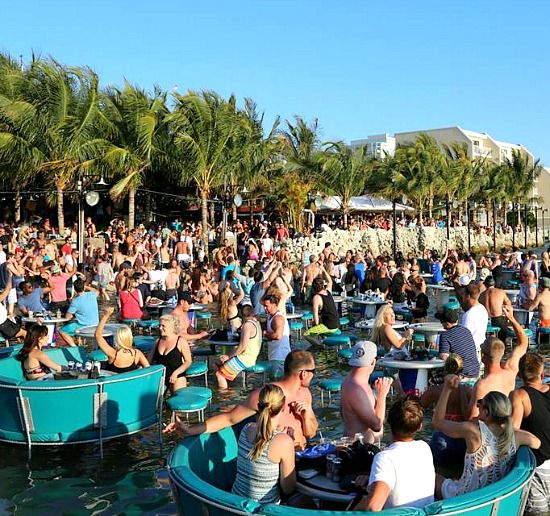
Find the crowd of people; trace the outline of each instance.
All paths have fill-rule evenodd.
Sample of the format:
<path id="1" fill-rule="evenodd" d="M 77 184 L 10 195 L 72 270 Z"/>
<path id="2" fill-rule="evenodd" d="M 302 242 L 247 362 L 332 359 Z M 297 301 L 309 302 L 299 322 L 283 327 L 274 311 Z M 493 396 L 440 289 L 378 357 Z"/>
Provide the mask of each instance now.
<path id="1" fill-rule="evenodd" d="M 25 378 L 32 380 L 62 368 L 43 351 L 51 337 L 43 321 L 51 316 L 65 320 L 53 337 L 57 345 L 77 345 L 79 328 L 96 325 L 96 341 L 107 357 L 107 369 L 121 373 L 156 363 L 166 367 L 166 387 L 170 394 L 187 387 L 186 372 L 193 360 L 193 349 L 211 333 L 199 328 L 190 306 L 196 302 L 208 305 L 219 315 L 219 332 L 239 337 L 239 345 L 217 359 L 215 375 L 219 389 L 226 389 L 244 369 L 256 364 L 265 338 L 273 382 L 255 391 L 233 408 L 193 427 L 176 420 L 165 431 L 193 435 L 243 423 L 234 492 L 264 502 L 278 501 L 307 507 L 312 501 L 293 494 L 297 483 L 293 449 L 302 449 L 317 435 L 318 425 L 310 385 L 316 374 L 315 355 L 324 338 L 340 330 L 340 315 L 333 295 L 353 296 L 363 293 L 375 293 L 387 302 L 377 312 L 368 340 L 359 340 L 353 347 L 349 373 L 342 384 L 341 407 L 344 434 L 352 438 L 360 433 L 365 443 L 380 444 L 385 422 L 390 428 L 392 443 L 375 456 L 369 476 L 357 478 L 356 485 L 366 491 L 355 508 L 374 510 L 403 506 L 421 507 L 437 498 L 449 498 L 491 484 L 507 475 L 518 447 L 525 444 L 536 450 L 537 468 L 527 508 L 534 512 L 550 509 L 550 408 L 542 355 L 528 351 L 528 340 L 505 291 L 505 271 L 511 269 L 520 274 L 518 307 L 537 312 L 541 327 L 550 327 L 550 259 L 545 251 L 539 267 L 536 254 L 515 252 L 479 257 L 449 250 L 442 256 L 433 251 L 422 257 L 374 255 L 367 249 L 336 249 L 328 242 L 318 255 L 304 246 L 300 259 L 292 258 L 285 242 L 292 237 L 292 227 L 256 220 L 235 224 L 229 237 L 214 249 L 202 240 L 201 224 L 174 224 L 127 229 L 122 220 L 115 219 L 100 233 L 91 219 L 86 220 L 88 243 L 80 256 L 71 233 L 61 240 L 47 219 L 33 225 L 0 227 L 0 336 L 7 340 L 24 342 L 18 355 Z M 427 322 L 430 309 L 426 278 L 432 283 L 453 285 L 461 309 L 448 307 L 436 314 L 445 330 L 439 337 L 439 357 L 445 360 L 445 377 L 435 378 L 425 393 L 410 392 L 393 369 L 371 383 L 380 353 L 394 355 L 411 353 L 412 329 L 399 334 L 394 327 L 397 312 L 408 311 L 413 322 Z M 159 335 L 147 356 L 133 345 L 133 324 L 150 319 L 159 300 L 172 306 L 159 320 Z M 293 349 L 288 318 L 297 305 L 310 309 L 312 321 L 304 336 L 310 349 Z M 442 478 L 434 468 L 453 460 L 465 463 L 460 479 Z M 416 438 L 431 407 L 434 432 L 430 444 Z M 115 317 L 125 323 L 117 331 L 111 344 L 103 336 L 104 325 Z M 497 337 L 486 337 L 489 323 L 497 328 Z M 511 331 L 515 344 L 507 354 Z"/>

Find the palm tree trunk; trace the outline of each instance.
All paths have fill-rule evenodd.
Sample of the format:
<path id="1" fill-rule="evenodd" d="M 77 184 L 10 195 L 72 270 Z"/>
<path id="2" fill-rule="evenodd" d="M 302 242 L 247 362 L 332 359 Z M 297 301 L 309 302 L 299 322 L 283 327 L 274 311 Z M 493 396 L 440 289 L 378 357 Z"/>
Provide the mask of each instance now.
<path id="1" fill-rule="evenodd" d="M 200 194 L 201 196 L 201 210 L 202 232 L 202 237 L 206 246 L 208 243 L 208 212 L 207 193 L 205 190 L 201 190 Z"/>
<path id="2" fill-rule="evenodd" d="M 238 218 L 238 214 L 237 207 L 233 202 L 232 205 L 232 216 L 234 224 L 236 222 Z"/>
<path id="3" fill-rule="evenodd" d="M 59 234 L 63 235 L 65 230 L 64 213 L 64 197 L 63 188 L 58 185 L 57 188 L 57 204 L 58 226 L 59 226 L 58 230 Z"/>
<path id="4" fill-rule="evenodd" d="M 348 227 L 348 211 L 349 210 L 345 209 L 343 211 L 343 219 L 344 229 L 347 229 Z"/>
<path id="5" fill-rule="evenodd" d="M 16 223 L 20 222 L 21 218 L 21 197 L 19 188 L 16 189 L 15 198 L 14 215 Z"/>
<path id="6" fill-rule="evenodd" d="M 148 224 L 152 219 L 152 199 L 151 195 L 147 195 L 146 197 L 145 212 L 145 219 Z"/>
<path id="7" fill-rule="evenodd" d="M 134 229 L 135 225 L 135 199 L 136 189 L 132 187 L 129 191 L 128 196 L 128 226 L 129 230 Z"/>

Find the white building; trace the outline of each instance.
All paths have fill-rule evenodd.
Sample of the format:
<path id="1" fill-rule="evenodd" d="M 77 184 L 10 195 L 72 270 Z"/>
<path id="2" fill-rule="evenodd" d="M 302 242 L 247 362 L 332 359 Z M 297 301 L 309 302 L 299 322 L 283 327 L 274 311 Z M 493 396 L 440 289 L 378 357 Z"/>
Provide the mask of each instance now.
<path id="1" fill-rule="evenodd" d="M 353 148 L 357 148 L 362 146 L 366 146 L 366 152 L 367 156 L 373 157 L 381 159 L 387 154 L 393 156 L 396 148 L 396 139 L 388 134 L 384 132 L 383 134 L 371 135 L 364 139 L 351 141 L 350 146 Z"/>

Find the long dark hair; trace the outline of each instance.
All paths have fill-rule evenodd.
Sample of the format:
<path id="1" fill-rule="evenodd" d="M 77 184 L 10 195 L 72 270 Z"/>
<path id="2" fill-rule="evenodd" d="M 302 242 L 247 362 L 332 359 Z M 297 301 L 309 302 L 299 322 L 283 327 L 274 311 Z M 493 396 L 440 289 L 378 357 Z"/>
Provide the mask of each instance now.
<path id="1" fill-rule="evenodd" d="M 44 325 L 34 324 L 27 332 L 23 345 L 16 358 L 23 363 L 25 361 L 32 350 L 38 347 L 39 339 L 47 335 L 48 335 L 48 328 Z"/>

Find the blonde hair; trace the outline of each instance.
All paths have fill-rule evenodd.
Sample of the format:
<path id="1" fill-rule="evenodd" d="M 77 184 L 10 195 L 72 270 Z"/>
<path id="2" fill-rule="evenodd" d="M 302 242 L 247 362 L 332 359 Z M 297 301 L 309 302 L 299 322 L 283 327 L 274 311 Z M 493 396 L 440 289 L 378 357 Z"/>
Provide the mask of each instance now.
<path id="1" fill-rule="evenodd" d="M 114 338 L 115 349 L 132 349 L 133 345 L 133 336 L 130 327 L 124 325 L 119 327 L 116 332 Z"/>
<path id="2" fill-rule="evenodd" d="M 386 304 L 379 308 L 374 320 L 371 338 L 370 339 L 378 346 L 380 346 L 382 342 L 382 329 L 386 323 L 385 320 L 386 314 L 389 310 L 393 310 L 392 305 Z"/>
<path id="3" fill-rule="evenodd" d="M 179 319 L 171 315 L 164 315 L 160 317 L 159 321 L 165 321 L 172 325 L 174 333 L 177 335 L 180 331 L 180 324 Z"/>
<path id="4" fill-rule="evenodd" d="M 498 424 L 504 425 L 504 431 L 500 436 L 496 436 L 498 441 L 498 446 L 499 458 L 503 458 L 507 453 L 514 436 L 514 431 L 512 419 L 512 403 L 508 397 L 501 393 L 496 391 L 491 391 L 483 398 L 482 402 L 484 407 L 492 421 Z"/>
<path id="5" fill-rule="evenodd" d="M 272 438 L 275 430 L 272 423 L 272 418 L 280 413 L 284 406 L 285 402 L 285 397 L 283 391 L 279 386 L 272 384 L 267 384 L 261 390 L 259 394 L 257 416 L 257 428 L 253 446 L 248 455 L 252 461 L 256 461 L 261 455 L 265 447 Z"/>
<path id="6" fill-rule="evenodd" d="M 223 321 L 227 320 L 229 310 L 230 300 L 233 296 L 233 293 L 228 282 L 223 289 L 220 294 L 220 317 Z"/>

